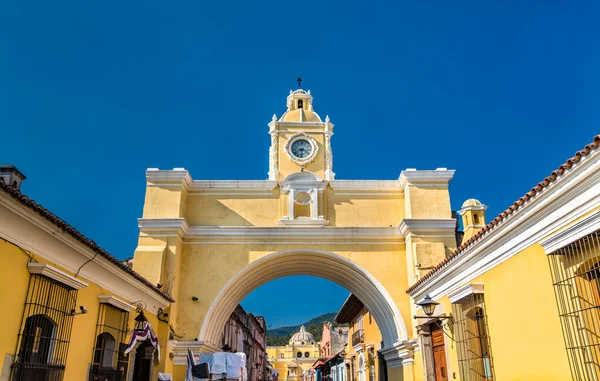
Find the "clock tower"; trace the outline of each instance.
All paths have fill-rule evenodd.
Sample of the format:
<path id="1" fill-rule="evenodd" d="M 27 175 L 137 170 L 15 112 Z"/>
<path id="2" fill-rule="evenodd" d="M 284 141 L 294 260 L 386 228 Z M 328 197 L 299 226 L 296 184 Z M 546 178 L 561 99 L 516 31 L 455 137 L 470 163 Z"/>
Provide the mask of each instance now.
<path id="1" fill-rule="evenodd" d="M 274 115 L 269 125 L 271 138 L 269 174 L 269 180 L 281 181 L 290 174 L 303 171 L 308 171 L 328 181 L 334 179 L 335 174 L 332 169 L 333 160 L 330 142 L 334 126 L 327 116 L 324 122 L 313 108 L 313 98 L 310 92 L 299 88 L 291 92 L 287 98 L 287 109 L 279 119 Z"/>

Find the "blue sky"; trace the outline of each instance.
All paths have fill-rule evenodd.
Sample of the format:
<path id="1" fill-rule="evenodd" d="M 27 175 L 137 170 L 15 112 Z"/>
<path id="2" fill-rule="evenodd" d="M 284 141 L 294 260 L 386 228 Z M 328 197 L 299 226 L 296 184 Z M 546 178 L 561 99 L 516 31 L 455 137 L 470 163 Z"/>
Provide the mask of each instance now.
<path id="1" fill-rule="evenodd" d="M 72 1 L 5 1 L 0 4 L 0 162 L 14 164 L 28 176 L 22 190 L 120 258 L 131 256 L 137 241 L 137 222 L 143 205 L 145 168 L 186 167 L 196 179 L 266 179 L 268 168 L 268 121 L 285 110 L 285 98 L 299 75 L 313 94 L 315 110 L 336 124 L 333 140 L 334 169 L 339 179 L 396 179 L 403 168 L 432 169 L 445 166 L 457 171 L 451 185 L 452 206 L 457 210 L 464 199 L 474 197 L 489 205 L 488 217 L 494 217 L 600 132 L 600 48 L 600 2 L 467 1 L 397 1 L 369 3 L 353 1 L 256 2 Z M 332 310 L 331 302 L 322 303 L 312 295 L 298 295 L 298 302 L 306 301 L 315 314 Z M 329 289 L 343 301 L 347 293 L 333 287 Z M 268 316 L 280 306 L 261 312 Z M 291 313 L 289 323 L 298 323 Z"/>

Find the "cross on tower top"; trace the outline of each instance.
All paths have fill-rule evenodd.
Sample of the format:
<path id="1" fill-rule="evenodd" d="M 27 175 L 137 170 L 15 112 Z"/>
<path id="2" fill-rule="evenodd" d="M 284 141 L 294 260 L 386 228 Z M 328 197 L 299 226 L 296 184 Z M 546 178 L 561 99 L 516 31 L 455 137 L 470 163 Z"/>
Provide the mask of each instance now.
<path id="1" fill-rule="evenodd" d="M 302 78 L 300 77 L 298 77 L 296 81 L 297 81 L 298 85 L 298 88 L 302 88 L 301 87 Z"/>

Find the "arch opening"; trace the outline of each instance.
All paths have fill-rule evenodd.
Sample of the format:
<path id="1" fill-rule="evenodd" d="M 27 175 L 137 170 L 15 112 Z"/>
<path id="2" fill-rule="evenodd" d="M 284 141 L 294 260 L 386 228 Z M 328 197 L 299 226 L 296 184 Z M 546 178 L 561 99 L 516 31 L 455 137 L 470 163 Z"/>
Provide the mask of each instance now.
<path id="1" fill-rule="evenodd" d="M 251 291 L 272 280 L 290 275 L 307 275 L 319 277 L 334 282 L 350 291 L 361 300 L 374 317 L 382 336 L 384 346 L 389 347 L 408 338 L 407 330 L 399 311 L 390 294 L 377 279 L 356 263 L 340 255 L 324 251 L 306 249 L 282 251 L 267 255 L 247 265 L 231 279 L 227 283 L 220 291 L 212 303 L 204 319 L 198 339 L 202 342 L 218 346 L 222 329 L 230 315 L 236 307 Z"/>

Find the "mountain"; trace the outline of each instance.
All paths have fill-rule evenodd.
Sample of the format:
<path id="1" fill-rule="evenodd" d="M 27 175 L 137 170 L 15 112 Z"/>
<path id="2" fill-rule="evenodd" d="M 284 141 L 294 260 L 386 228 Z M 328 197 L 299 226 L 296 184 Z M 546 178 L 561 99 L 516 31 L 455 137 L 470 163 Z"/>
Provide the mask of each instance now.
<path id="1" fill-rule="evenodd" d="M 304 325 L 307 331 L 313 334 L 317 341 L 321 341 L 322 331 L 322 326 L 325 321 L 332 322 L 335 328 L 340 325 L 336 323 L 335 324 L 334 319 L 337 313 L 331 312 L 315 317 L 300 325 L 281 327 L 267 330 L 266 335 L 266 342 L 267 346 L 287 345 L 292 335 L 300 330 L 300 326 Z"/>

